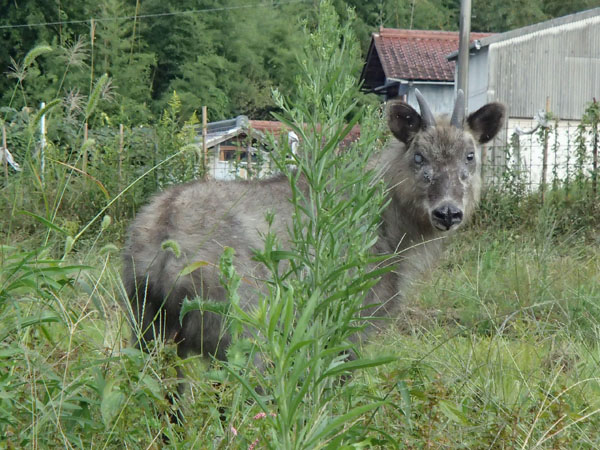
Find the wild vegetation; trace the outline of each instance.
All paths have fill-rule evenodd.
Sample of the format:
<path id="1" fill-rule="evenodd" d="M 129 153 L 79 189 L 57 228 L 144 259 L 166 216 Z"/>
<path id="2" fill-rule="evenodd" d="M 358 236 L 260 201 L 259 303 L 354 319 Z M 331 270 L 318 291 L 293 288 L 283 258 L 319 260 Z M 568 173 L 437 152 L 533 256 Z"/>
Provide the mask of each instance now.
<path id="1" fill-rule="evenodd" d="M 587 164 L 574 165 L 569 177 L 548 183 L 547 199 L 542 206 L 539 192 L 515 189 L 519 173 L 508 166 L 503 181 L 487 190 L 475 222 L 452 243 L 438 270 L 416 286 L 398 320 L 381 322 L 381 331 L 360 349 L 358 362 L 347 362 L 339 355 L 357 323 L 351 320 L 358 299 L 372 281 L 362 270 L 373 224 L 354 220 L 377 212 L 381 196 L 359 170 L 369 153 L 383 146 L 380 112 L 357 97 L 355 73 L 361 62 L 355 37 L 365 25 L 396 24 L 374 18 L 366 3 L 357 6 L 356 22 L 342 7 L 342 25 L 327 2 L 311 11 L 303 28 L 290 20 L 271 26 L 269 20 L 306 10 L 306 4 L 172 16 L 156 22 L 108 18 L 164 12 L 168 5 L 145 2 L 134 7 L 111 1 L 99 3 L 78 2 L 71 10 L 36 8 L 36 2 L 8 6 L 1 24 L 86 20 L 47 27 L 3 30 L 12 44 L 0 47 L 1 63 L 14 69 L 3 79 L 0 118 L 8 146 L 21 170 L 2 164 L 0 176 L 0 378 L 0 446 L 8 448 L 180 448 L 596 448 L 600 445 L 599 308 L 600 261 L 596 177 Z M 327 188 L 314 196 L 323 206 L 315 216 L 306 215 L 300 198 L 298 220 L 291 231 L 299 246 L 297 258 L 323 264 L 296 268 L 303 277 L 278 280 L 253 316 L 234 309 L 226 312 L 234 330 L 242 324 L 256 331 L 251 339 L 236 341 L 227 364 L 192 358 L 180 362 L 173 345 L 156 343 L 146 354 L 130 346 L 129 317 L 120 275 L 120 250 L 125 227 L 148 196 L 166 186 L 202 176 L 204 168 L 193 143 L 194 110 L 203 103 L 227 117 L 238 112 L 261 114 L 276 110 L 287 124 L 320 123 L 306 139 L 329 173 L 305 161 L 297 162 L 325 179 Z M 361 122 L 363 137 L 342 162 L 318 153 L 322 142 L 336 143 L 353 119 Z M 592 159 L 598 128 L 597 104 L 591 103 L 581 127 L 586 139 L 574 143 L 573 161 Z M 186 374 L 190 390 L 181 405 L 185 424 L 171 423 L 174 408 L 166 395 L 176 391 L 178 367 Z M 221 262 L 222 279 L 235 303 L 238 276 L 233 269 L 231 253 L 225 252 Z M 275 270 L 280 257 L 275 237 L 270 234 L 256 256 Z M 350 209 L 336 211 L 335 188 L 358 182 Z M 350 302 L 320 306 L 311 281 L 327 280 L 316 285 L 334 300 L 351 285 Z M 274 361 L 266 372 L 256 372 L 248 356 L 256 345 Z M 244 49 L 264 50 L 262 38 L 278 46 L 268 55 L 278 61 L 280 71 Z M 261 24 L 261 31 L 280 34 L 247 41 L 243 32 Z M 88 17 L 92 12 L 108 20 L 98 23 L 92 47 Z M 429 13 L 444 5 L 456 12 L 457 2 L 430 2 Z M 40 144 L 39 126 L 44 114 L 47 128 L 45 147 Z M 328 232 L 329 241 L 315 239 L 307 230 Z M 244 15 L 244 28 L 224 26 Z M 329 252 L 328 242 L 339 242 L 338 253 Z M 211 308 L 211 304 L 191 304 L 192 308 Z M 272 98 L 270 87 L 282 87 Z M 294 46 L 304 49 L 297 60 Z"/>
<path id="2" fill-rule="evenodd" d="M 68 98 L 75 108 L 93 90 L 94 82 L 106 72 L 110 78 L 110 91 L 119 101 L 98 104 L 99 112 L 90 123 L 91 128 L 122 123 L 126 126 L 155 123 L 175 90 L 180 96 L 184 118 L 205 104 L 211 121 L 245 114 L 254 119 L 270 118 L 270 112 L 278 109 L 271 95 L 272 87 L 295 99 L 294 79 L 300 67 L 295 55 L 307 39 L 299 22 L 305 19 L 312 28 L 318 20 L 314 0 L 253 1 L 249 0 L 211 0 L 167 2 L 163 1 L 85 0 L 72 4 L 59 1 L 45 2 L 30 0 L 16 2 L 6 1 L 1 5 L 0 28 L 3 44 L 0 50 L 0 69 L 9 76 L 0 78 L 0 105 L 20 110 L 24 107 L 37 109 L 41 102 L 49 102 L 55 98 Z M 353 8 L 356 16 L 352 26 L 364 53 L 368 47 L 371 33 L 381 26 L 400 28 L 458 30 L 460 0 L 334 0 L 334 5 L 338 14 L 347 19 L 347 7 Z M 577 0 L 566 2 L 551 0 L 473 0 L 473 31 L 501 32 L 600 5 L 599 0 Z M 28 51 L 41 44 L 48 47 L 27 68 L 19 66 Z M 14 96 L 15 79 L 19 82 L 20 92 Z"/>

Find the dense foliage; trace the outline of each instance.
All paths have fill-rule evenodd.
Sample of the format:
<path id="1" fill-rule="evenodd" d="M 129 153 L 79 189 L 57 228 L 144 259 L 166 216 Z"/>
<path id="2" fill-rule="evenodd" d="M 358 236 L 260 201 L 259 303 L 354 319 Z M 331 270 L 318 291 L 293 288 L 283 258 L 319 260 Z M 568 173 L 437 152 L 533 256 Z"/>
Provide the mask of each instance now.
<path id="1" fill-rule="evenodd" d="M 112 120 L 127 124 L 145 123 L 159 115 L 174 89 L 180 94 L 184 111 L 188 114 L 206 104 L 213 121 L 243 113 L 253 117 L 266 117 L 272 108 L 271 89 L 277 87 L 285 91 L 289 90 L 298 67 L 294 51 L 302 45 L 304 37 L 300 28 L 300 19 L 310 14 L 307 5 L 292 3 L 279 6 L 272 3 L 256 6 L 240 0 L 222 2 L 213 0 L 173 2 L 147 1 L 134 4 L 120 0 L 109 0 L 101 2 L 85 1 L 67 5 L 56 1 L 51 8 L 44 2 L 5 2 L 0 21 L 3 45 L 0 51 L 0 66 L 14 74 L 18 71 L 18 63 L 29 49 L 43 43 L 51 46 L 52 50 L 36 61 L 23 83 L 24 95 L 11 101 L 12 79 L 3 77 L 0 81 L 1 103 L 18 108 L 72 93 L 86 96 L 90 92 L 92 81 L 104 73 L 111 77 L 113 90 L 119 101 L 103 108 Z M 65 75 L 65 67 L 76 67 Z M 31 24 L 24 27 L 12 27 L 20 24 Z"/>
<path id="2" fill-rule="evenodd" d="M 70 2 L 13 1 L 5 0 L 0 3 L 0 68 L 10 76 L 0 78 L 0 105 L 20 108 L 58 97 L 76 98 L 90 93 L 95 79 L 106 73 L 110 76 L 113 96 L 119 101 L 100 106 L 114 123 L 134 124 L 147 123 L 158 117 L 175 89 L 180 96 L 185 116 L 207 104 L 211 121 L 243 114 L 256 118 L 267 118 L 276 107 L 270 94 L 273 87 L 285 94 L 295 95 L 294 80 L 299 68 L 295 54 L 305 40 L 300 22 L 317 23 L 313 0 L 274 1 L 262 2 L 247 0 L 212 0 L 168 2 L 154 0 L 138 1 L 113 0 Z M 357 17 L 353 26 L 363 49 L 367 48 L 371 33 L 381 26 L 403 28 L 457 30 L 460 0 L 381 0 L 374 2 L 351 0 L 335 0 L 337 13 L 346 18 L 346 7 L 354 8 Z M 599 0 L 579 0 L 571 2 L 558 2 L 554 0 L 508 1 L 474 0 L 472 26 L 474 30 L 499 32 L 599 5 Z M 30 49 L 42 43 L 52 48 L 35 61 L 23 78 L 19 63 Z M 13 99 L 13 77 L 20 79 L 24 93 Z"/>

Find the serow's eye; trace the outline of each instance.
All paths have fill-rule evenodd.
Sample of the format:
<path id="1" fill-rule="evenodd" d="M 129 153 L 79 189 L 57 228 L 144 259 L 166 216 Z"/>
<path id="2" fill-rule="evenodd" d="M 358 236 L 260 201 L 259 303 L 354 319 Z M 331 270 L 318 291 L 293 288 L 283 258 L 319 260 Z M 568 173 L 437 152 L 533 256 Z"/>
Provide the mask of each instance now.
<path id="1" fill-rule="evenodd" d="M 474 152 L 471 152 L 467 154 L 467 161 L 471 162 L 472 161 L 473 161 L 475 157 Z"/>
<path id="2" fill-rule="evenodd" d="M 415 163 L 420 165 L 421 164 L 422 164 L 424 160 L 423 156 L 419 153 L 415 153 L 414 158 Z"/>

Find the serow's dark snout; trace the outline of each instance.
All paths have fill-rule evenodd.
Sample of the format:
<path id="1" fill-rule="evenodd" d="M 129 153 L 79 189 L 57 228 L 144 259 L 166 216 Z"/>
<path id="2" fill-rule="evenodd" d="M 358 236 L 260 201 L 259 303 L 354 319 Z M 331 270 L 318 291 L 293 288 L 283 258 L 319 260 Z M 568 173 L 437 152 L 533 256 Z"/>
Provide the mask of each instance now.
<path id="1" fill-rule="evenodd" d="M 434 225 L 439 229 L 445 231 L 449 230 L 452 226 L 457 225 L 461 223 L 463 218 L 463 211 L 453 205 L 449 204 L 445 204 L 435 209 L 432 213 L 432 217 Z"/>

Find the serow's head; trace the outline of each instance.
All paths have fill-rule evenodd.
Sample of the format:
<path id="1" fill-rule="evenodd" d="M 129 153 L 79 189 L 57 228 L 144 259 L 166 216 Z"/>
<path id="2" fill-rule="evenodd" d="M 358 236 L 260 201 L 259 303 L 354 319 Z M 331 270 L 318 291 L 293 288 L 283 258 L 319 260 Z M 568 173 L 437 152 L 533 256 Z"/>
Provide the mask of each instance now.
<path id="1" fill-rule="evenodd" d="M 407 103 L 395 100 L 389 102 L 387 108 L 388 125 L 395 138 L 405 145 L 400 146 L 395 178 L 399 180 L 396 195 L 404 204 L 412 208 L 415 214 L 420 217 L 424 226 L 431 226 L 433 231 L 446 232 L 457 228 L 468 219 L 479 200 L 481 185 L 480 169 L 481 165 L 481 154 L 480 145 L 491 141 L 503 126 L 506 107 L 499 103 L 489 103 L 465 118 L 464 96 L 462 89 L 458 91 L 454 110 L 449 120 L 447 116 L 435 118 L 421 93 L 416 89 L 416 95 L 420 110 L 420 114 Z"/>

